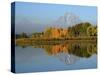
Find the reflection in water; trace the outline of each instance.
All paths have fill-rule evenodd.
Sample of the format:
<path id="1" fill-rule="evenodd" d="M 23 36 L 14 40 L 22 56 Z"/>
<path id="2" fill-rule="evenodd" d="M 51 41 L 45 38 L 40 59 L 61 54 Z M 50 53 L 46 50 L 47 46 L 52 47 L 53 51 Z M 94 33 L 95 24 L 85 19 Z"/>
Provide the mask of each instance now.
<path id="1" fill-rule="evenodd" d="M 21 46 L 23 48 L 27 48 L 25 47 L 31 46 L 34 48 L 32 49 L 37 48 L 41 48 L 45 51 L 47 55 L 52 56 L 54 56 L 60 60 L 60 61 L 65 63 L 66 64 L 73 64 L 81 58 L 88 58 L 92 56 L 93 54 L 97 54 L 97 47 L 96 42 L 90 43 L 92 42 L 88 43 L 90 42 L 83 42 L 85 43 L 79 42 L 77 43 L 75 42 L 71 43 L 67 43 L 57 44 L 41 45 L 39 43 L 39 45 L 32 43 L 27 45 L 25 44 L 17 44 L 17 46 Z"/>

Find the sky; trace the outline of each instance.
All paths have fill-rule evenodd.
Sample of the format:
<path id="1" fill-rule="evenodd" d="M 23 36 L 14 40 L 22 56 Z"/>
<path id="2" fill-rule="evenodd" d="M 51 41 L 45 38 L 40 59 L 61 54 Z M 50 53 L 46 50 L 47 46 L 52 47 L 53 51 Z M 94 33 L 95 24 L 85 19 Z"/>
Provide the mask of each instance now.
<path id="1" fill-rule="evenodd" d="M 49 24 L 55 21 L 61 16 L 62 16 L 66 13 L 68 12 L 69 13 L 73 13 L 73 14 L 78 16 L 83 22 L 89 22 L 93 24 L 97 24 L 97 7 L 93 6 L 84 6 L 74 5 L 70 5 L 54 4 L 49 4 L 39 3 L 23 2 L 15 2 L 15 23 L 16 33 L 23 33 L 21 32 L 30 33 L 43 31 L 46 27 L 52 26 L 54 25 Z"/>

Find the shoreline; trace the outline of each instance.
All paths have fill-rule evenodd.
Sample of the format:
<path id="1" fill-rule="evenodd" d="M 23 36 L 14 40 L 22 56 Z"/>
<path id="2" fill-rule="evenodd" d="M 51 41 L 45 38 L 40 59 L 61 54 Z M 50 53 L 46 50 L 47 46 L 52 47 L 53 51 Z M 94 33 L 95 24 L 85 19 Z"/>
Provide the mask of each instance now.
<path id="1" fill-rule="evenodd" d="M 94 37 L 90 38 L 83 38 L 85 39 L 81 38 L 72 38 L 74 39 L 70 38 L 66 38 L 52 39 L 44 39 L 42 38 L 38 39 L 40 38 L 36 39 L 30 38 L 25 38 L 15 39 L 15 43 L 18 44 L 32 44 L 30 43 L 35 44 L 54 44 L 67 43 L 76 43 L 74 42 L 79 43 L 96 43 L 97 41 L 97 37 Z"/>

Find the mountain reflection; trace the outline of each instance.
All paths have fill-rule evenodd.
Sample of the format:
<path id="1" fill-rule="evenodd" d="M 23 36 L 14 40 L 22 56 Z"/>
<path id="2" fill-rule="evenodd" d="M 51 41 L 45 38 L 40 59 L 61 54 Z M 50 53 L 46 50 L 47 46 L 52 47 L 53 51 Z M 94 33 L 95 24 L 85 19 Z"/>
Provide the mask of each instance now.
<path id="1" fill-rule="evenodd" d="M 65 43 L 57 44 L 50 44 L 46 45 L 40 44 L 39 45 L 31 43 L 32 44 L 17 44 L 17 46 L 21 46 L 23 48 L 27 48 L 25 47 L 32 46 L 34 48 L 41 48 L 45 51 L 47 55 L 51 56 L 55 56 L 56 57 L 61 61 L 65 62 L 67 64 L 73 64 L 74 63 L 81 58 L 88 58 L 92 56 L 93 54 L 97 54 L 97 46 L 96 42 L 76 42 L 78 43 L 75 42 L 71 43 L 73 42 L 69 43 Z"/>

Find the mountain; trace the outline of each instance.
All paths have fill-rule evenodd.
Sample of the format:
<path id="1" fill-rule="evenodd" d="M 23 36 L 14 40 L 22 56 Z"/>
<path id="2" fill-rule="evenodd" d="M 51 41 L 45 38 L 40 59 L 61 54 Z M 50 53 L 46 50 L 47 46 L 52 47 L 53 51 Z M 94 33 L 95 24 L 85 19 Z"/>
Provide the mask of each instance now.
<path id="1" fill-rule="evenodd" d="M 76 15 L 72 13 L 65 13 L 64 15 L 59 17 L 57 20 L 52 23 L 54 25 L 58 27 L 66 27 L 73 26 L 74 25 L 82 22 L 80 18 Z"/>

